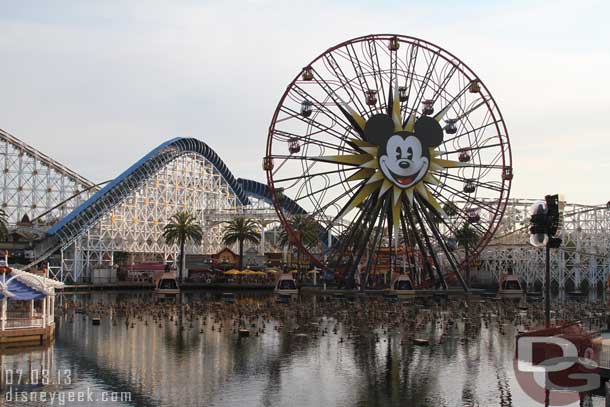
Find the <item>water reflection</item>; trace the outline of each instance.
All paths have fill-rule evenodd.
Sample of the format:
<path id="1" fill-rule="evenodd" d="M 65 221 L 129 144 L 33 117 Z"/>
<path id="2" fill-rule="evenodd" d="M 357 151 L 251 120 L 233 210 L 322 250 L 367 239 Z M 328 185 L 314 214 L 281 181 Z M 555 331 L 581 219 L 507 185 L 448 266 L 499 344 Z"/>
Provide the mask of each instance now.
<path id="1" fill-rule="evenodd" d="M 236 333 L 239 317 L 230 306 L 222 303 L 219 292 L 191 293 L 183 297 L 183 307 L 154 305 L 150 293 L 103 293 L 65 295 L 60 304 L 67 310 L 57 321 L 57 336 L 54 345 L 17 354 L 2 353 L 2 369 L 33 366 L 71 372 L 71 384 L 55 381 L 43 389 L 130 392 L 132 401 L 111 403 L 107 405 L 170 406 L 384 406 L 530 406 L 531 401 L 518 385 L 513 372 L 514 330 L 511 326 L 470 318 L 465 311 L 454 315 L 454 322 L 443 319 L 441 308 L 408 308 L 396 303 L 347 303 L 304 296 L 298 306 L 275 304 L 266 292 L 240 293 L 241 324 L 250 329 L 251 337 L 241 338 Z M 431 346 L 415 346 L 410 340 L 415 337 L 429 338 Z M 101 316 L 101 324 L 95 327 L 91 322 L 93 314 Z M 406 325 L 408 318 L 417 319 L 417 325 Z M 604 405 L 600 398 L 593 405 Z"/>

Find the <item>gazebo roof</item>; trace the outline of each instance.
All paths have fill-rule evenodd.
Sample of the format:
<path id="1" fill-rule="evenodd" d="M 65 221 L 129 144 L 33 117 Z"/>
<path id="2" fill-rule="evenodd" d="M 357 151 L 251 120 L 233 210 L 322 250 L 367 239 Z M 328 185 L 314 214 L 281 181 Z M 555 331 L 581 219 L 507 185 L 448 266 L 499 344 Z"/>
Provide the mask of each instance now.
<path id="1" fill-rule="evenodd" d="M 60 282 L 17 269 L 11 268 L 9 272 L 3 273 L 0 277 L 0 299 L 6 298 L 10 300 L 32 300 L 41 299 L 53 293 L 55 288 L 61 288 L 65 285 Z"/>

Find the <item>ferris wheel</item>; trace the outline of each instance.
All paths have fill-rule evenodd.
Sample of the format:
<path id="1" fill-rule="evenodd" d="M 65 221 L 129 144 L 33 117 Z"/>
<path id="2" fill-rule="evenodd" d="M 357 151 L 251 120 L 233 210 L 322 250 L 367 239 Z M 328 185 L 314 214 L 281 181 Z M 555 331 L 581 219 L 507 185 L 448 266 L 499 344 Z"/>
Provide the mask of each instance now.
<path id="1" fill-rule="evenodd" d="M 369 273 L 382 266 L 395 272 L 409 274 L 420 284 L 431 282 L 447 288 L 447 279 L 454 276 L 466 287 L 459 270 L 476 258 L 498 227 L 508 199 L 513 173 L 509 139 L 503 118 L 491 94 L 475 73 L 454 55 L 429 42 L 408 36 L 383 34 L 359 37 L 330 48 L 304 67 L 287 88 L 276 109 L 270 126 L 263 165 L 278 215 L 292 242 L 309 254 L 317 265 L 350 273 L 363 268 Z M 291 221 L 291 212 L 286 209 L 295 205 L 307 212 L 307 217 L 318 226 L 322 244 L 312 246 L 305 243 Z"/>

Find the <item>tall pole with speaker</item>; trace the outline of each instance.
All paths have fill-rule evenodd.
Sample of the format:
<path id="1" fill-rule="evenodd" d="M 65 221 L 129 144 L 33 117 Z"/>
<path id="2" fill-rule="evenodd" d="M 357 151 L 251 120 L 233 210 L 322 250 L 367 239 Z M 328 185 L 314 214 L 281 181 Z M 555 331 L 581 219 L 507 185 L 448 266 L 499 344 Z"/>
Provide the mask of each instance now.
<path id="1" fill-rule="evenodd" d="M 560 204 L 558 195 L 547 195 L 544 200 L 540 200 L 533 204 L 530 210 L 530 243 L 535 247 L 545 247 L 545 326 L 550 328 L 550 284 L 551 280 L 550 275 L 550 248 L 559 248 L 562 242 L 560 236 L 562 225 L 562 215 L 560 209 Z"/>

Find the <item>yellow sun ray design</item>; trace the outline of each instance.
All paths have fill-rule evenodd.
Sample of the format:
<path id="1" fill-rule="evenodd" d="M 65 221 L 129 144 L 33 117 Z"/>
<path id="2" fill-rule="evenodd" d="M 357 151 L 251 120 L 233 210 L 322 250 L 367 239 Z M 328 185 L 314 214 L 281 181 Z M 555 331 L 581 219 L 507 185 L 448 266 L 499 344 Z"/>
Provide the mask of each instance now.
<path id="1" fill-rule="evenodd" d="M 380 197 L 384 195 L 393 185 L 391 182 L 386 179 L 384 179 L 382 184 L 379 190 L 379 192 L 378 196 Z"/>
<path id="2" fill-rule="evenodd" d="M 347 178 L 347 182 L 352 181 L 364 179 L 368 179 L 375 173 L 374 169 L 363 168 L 361 169 L 360 169 L 349 177 Z"/>
<path id="3" fill-rule="evenodd" d="M 379 146 L 357 138 L 351 138 L 347 140 L 361 152 L 354 154 L 346 154 L 320 157 L 319 160 L 339 164 L 359 167 L 358 171 L 347 178 L 347 182 L 366 180 L 364 184 L 339 216 L 343 216 L 359 205 L 376 192 L 380 199 L 391 189 L 391 195 L 386 199 L 391 199 L 392 219 L 394 228 L 399 228 L 403 193 L 407 198 L 409 203 L 413 204 L 415 194 L 429 204 L 441 217 L 447 217 L 441 205 L 429 190 L 428 185 L 440 185 L 441 181 L 433 174 L 451 168 L 455 168 L 465 165 L 461 162 L 439 158 L 447 153 L 436 148 L 429 148 L 430 161 L 427 173 L 420 181 L 408 188 L 400 188 L 385 177 L 379 166 Z M 403 132 L 414 133 L 415 123 L 419 118 L 414 111 L 403 122 L 398 92 L 394 92 L 391 97 L 392 105 L 387 114 L 391 116 L 395 132 Z M 352 122 L 358 126 L 360 131 L 364 130 L 367 121 L 346 103 L 342 101 L 341 108 L 351 116 Z M 446 114 L 450 106 L 449 105 L 433 118 L 438 121 Z"/>

